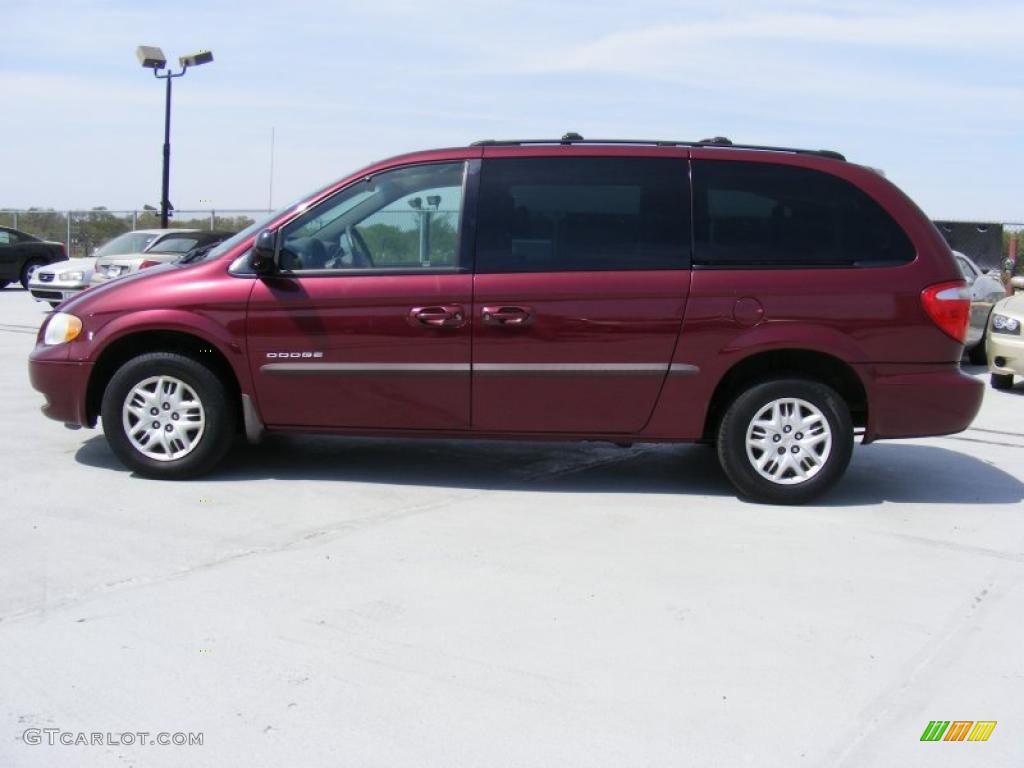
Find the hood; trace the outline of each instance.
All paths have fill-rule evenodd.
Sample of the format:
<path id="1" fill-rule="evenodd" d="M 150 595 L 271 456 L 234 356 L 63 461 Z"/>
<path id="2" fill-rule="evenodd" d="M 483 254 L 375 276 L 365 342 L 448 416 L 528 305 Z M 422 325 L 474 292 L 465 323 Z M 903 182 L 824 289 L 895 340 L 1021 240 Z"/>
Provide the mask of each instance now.
<path id="1" fill-rule="evenodd" d="M 1024 293 L 1017 293 L 1013 295 L 1005 298 L 994 305 L 993 312 L 1008 313 L 1019 318 L 1024 319 Z"/>
<path id="2" fill-rule="evenodd" d="M 94 267 L 96 259 L 93 257 L 78 257 L 48 264 L 46 266 L 39 268 L 39 272 L 57 273 L 68 270 L 76 270 L 91 271 Z"/>
<path id="3" fill-rule="evenodd" d="M 94 261 L 96 261 L 100 264 L 116 263 L 120 260 L 145 259 L 148 255 L 144 252 L 134 252 L 136 253 L 115 254 L 99 257 L 94 257 Z"/>
<path id="4" fill-rule="evenodd" d="M 66 301 L 62 307 L 63 311 L 78 313 L 83 317 L 90 316 L 98 309 L 109 310 L 112 306 L 116 309 L 123 304 L 131 305 L 138 302 L 139 297 L 144 297 L 149 289 L 145 284 L 150 282 L 161 283 L 174 273 L 208 266 L 201 263 L 184 265 L 168 262 L 97 284 L 93 284 L 86 290 L 80 292 Z M 127 294 L 122 298 L 117 297 L 118 293 Z"/>

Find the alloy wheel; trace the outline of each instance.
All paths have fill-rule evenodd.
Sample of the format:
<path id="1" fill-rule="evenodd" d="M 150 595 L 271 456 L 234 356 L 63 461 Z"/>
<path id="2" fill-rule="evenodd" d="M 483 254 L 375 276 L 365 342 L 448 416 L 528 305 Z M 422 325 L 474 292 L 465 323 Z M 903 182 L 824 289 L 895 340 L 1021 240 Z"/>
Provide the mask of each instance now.
<path id="1" fill-rule="evenodd" d="M 180 379 L 165 375 L 149 377 L 135 385 L 128 393 L 122 407 L 122 420 L 125 433 L 135 450 L 147 458 L 165 462 L 177 460 L 189 454 L 199 443 L 205 431 L 206 415 L 202 402 L 194 390 Z"/>
<path id="2" fill-rule="evenodd" d="M 823 412 L 810 402 L 797 398 L 780 398 L 766 404 L 758 410 L 748 425 L 745 442 L 747 458 L 760 476 L 778 485 L 795 485 L 808 481 L 820 472 L 829 458 L 832 448 L 832 432 L 828 421 Z"/>

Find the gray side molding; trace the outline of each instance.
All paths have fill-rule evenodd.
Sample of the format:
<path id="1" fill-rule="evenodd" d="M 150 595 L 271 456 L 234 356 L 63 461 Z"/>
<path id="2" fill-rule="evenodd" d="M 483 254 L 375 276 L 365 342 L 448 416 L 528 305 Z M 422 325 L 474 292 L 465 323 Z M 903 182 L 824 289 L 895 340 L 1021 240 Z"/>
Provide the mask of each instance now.
<path id="1" fill-rule="evenodd" d="M 243 411 L 243 417 L 245 433 L 247 441 L 251 444 L 257 444 L 261 442 L 266 430 L 258 412 L 257 408 L 250 396 L 246 394 L 241 395 Z"/>

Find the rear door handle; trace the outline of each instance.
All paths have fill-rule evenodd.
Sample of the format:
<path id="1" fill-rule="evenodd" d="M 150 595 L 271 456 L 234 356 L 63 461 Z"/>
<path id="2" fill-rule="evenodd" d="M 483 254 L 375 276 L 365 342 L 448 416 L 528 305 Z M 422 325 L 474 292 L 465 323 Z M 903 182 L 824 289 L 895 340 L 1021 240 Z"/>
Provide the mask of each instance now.
<path id="1" fill-rule="evenodd" d="M 520 327 L 528 325 L 533 322 L 535 315 L 534 311 L 531 307 L 521 306 L 495 305 L 483 307 L 481 316 L 483 324 L 505 327 Z"/>
<path id="2" fill-rule="evenodd" d="M 465 322 L 465 314 L 462 305 L 433 305 L 435 306 L 413 307 L 409 312 L 407 318 L 410 324 L 414 326 L 424 326 L 438 328 L 454 328 L 461 327 Z"/>

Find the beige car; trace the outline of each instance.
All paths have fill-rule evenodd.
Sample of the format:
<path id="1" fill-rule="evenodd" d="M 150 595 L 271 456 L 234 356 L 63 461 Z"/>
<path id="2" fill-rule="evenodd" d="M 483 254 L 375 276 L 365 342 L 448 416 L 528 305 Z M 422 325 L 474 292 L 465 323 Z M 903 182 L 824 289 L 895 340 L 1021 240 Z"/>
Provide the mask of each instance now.
<path id="1" fill-rule="evenodd" d="M 1009 389 L 1013 387 L 1014 375 L 1024 376 L 1024 305 L 1024 277 L 1014 277 L 1011 282 L 1014 294 L 1000 301 L 993 307 L 989 321 L 986 337 L 986 347 L 992 387 L 996 389 Z"/>
<path id="2" fill-rule="evenodd" d="M 186 259 L 200 249 L 211 247 L 231 236 L 232 233 L 186 229 L 154 230 L 159 233 L 159 239 L 147 247 L 144 252 L 105 256 L 96 259 L 91 279 L 91 285 L 101 284 L 109 280 L 136 272 L 147 267 Z"/>

